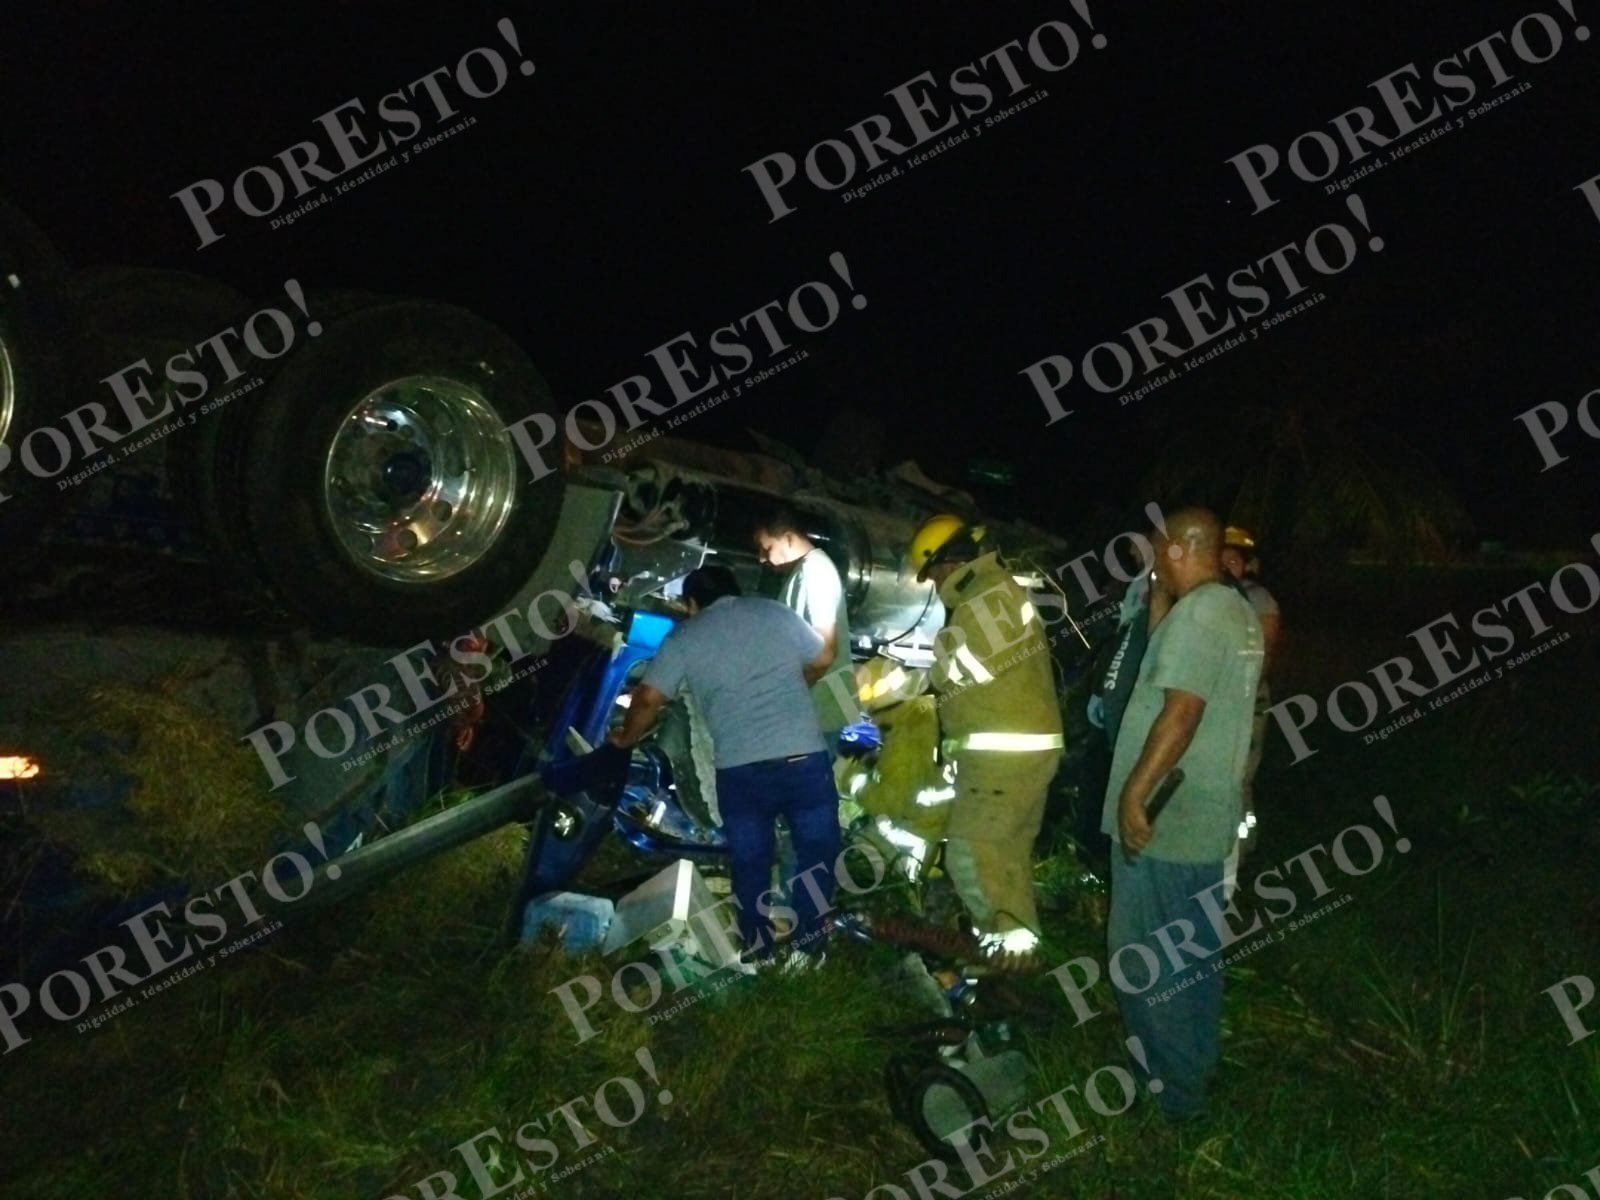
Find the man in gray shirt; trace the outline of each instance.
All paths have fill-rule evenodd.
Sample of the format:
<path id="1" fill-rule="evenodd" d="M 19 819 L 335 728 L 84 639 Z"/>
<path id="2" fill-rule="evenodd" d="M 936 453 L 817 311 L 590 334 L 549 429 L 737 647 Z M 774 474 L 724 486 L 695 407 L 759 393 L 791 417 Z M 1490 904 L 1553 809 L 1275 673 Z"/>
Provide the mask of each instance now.
<path id="1" fill-rule="evenodd" d="M 1201 897 L 1223 885 L 1224 862 L 1237 837 L 1256 690 L 1262 663 L 1262 628 L 1247 599 L 1221 581 L 1222 528 L 1213 513 L 1189 508 L 1166 517 L 1167 530 L 1154 537 L 1156 585 L 1173 603 L 1155 625 L 1117 739 L 1101 825 L 1113 841 L 1111 907 L 1108 925 L 1108 949 L 1125 1027 L 1144 1042 L 1151 1076 L 1164 1081 L 1158 1100 L 1166 1115 L 1179 1121 L 1201 1114 L 1219 1055 L 1222 975 L 1207 959 L 1219 951 L 1221 939 Z M 1145 805 L 1174 767 L 1182 767 L 1184 781 L 1153 825 Z M 1178 953 L 1185 946 L 1200 950 L 1199 958 Z"/>
<path id="2" fill-rule="evenodd" d="M 1240 838 L 1229 858 L 1225 872 L 1229 882 L 1224 898 L 1231 899 L 1239 864 L 1254 844 L 1255 815 L 1253 785 L 1263 755 L 1268 710 L 1271 705 L 1270 682 L 1281 626 L 1280 608 L 1274 596 L 1256 577 L 1260 567 L 1255 541 L 1249 530 L 1230 525 L 1224 532 L 1225 545 L 1221 557 L 1223 567 L 1234 578 L 1255 611 L 1262 628 L 1264 653 L 1261 677 L 1256 694 L 1251 748 L 1243 785 L 1243 819 L 1239 831 Z"/>
<path id="3" fill-rule="evenodd" d="M 633 691 L 625 724 L 607 740 L 613 745 L 629 749 L 653 726 L 663 706 L 684 689 L 692 693 L 702 707 L 715 749 L 717 792 L 730 853 L 733 890 L 746 947 L 760 957 L 770 953 L 773 937 L 770 914 L 782 908 L 763 902 L 772 881 L 774 821 L 782 815 L 791 828 L 804 885 L 792 899 L 796 925 L 790 945 L 810 955 L 821 953 L 822 918 L 831 906 L 834 863 L 839 850 L 838 795 L 808 688 L 827 670 L 832 657 L 821 637 L 787 607 L 773 600 L 743 596 L 730 570 L 716 564 L 691 572 L 682 588 L 691 614 L 663 642 L 640 684 Z"/>

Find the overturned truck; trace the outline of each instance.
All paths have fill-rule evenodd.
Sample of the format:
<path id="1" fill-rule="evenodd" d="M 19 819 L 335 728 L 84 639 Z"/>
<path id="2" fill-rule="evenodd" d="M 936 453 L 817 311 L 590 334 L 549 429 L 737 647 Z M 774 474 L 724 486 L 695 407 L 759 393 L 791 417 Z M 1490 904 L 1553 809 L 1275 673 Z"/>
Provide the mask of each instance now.
<path id="1" fill-rule="evenodd" d="M 569 416 L 560 471 L 530 471 L 518 451 L 517 426 L 558 412 L 549 388 L 521 348 L 481 318 L 448 304 L 298 288 L 254 301 L 229 287 L 183 273 L 120 268 L 70 272 L 42 234 L 14 210 L 0 206 L 0 496 L 0 532 L 12 557 L 12 600 L 27 595 L 26 562 L 39 541 L 134 549 L 208 564 L 207 583 L 236 610 L 249 603 L 250 633 L 216 638 L 209 703 L 261 759 L 263 785 L 296 816 L 315 820 L 343 868 L 312 891 L 323 902 L 513 820 L 533 822 L 523 896 L 564 886 L 612 833 L 644 852 L 713 861 L 724 853 L 708 750 L 692 707 L 678 703 L 635 756 L 621 800 L 546 794 L 538 770 L 601 741 L 680 611 L 674 597 L 685 574 L 712 558 L 731 567 L 750 593 L 774 590 L 750 543 L 752 513 L 778 499 L 798 511 L 843 578 L 864 721 L 838 775 L 846 807 L 916 859 L 939 834 L 943 781 L 927 768 L 938 721 L 926 692 L 933 641 L 945 618 L 934 589 L 906 570 L 905 551 L 916 525 L 938 511 L 985 523 L 1051 631 L 1071 757 L 1084 745 L 1081 698 L 1096 648 L 1112 624 L 1091 608 L 1067 542 L 1030 525 L 988 518 L 967 494 L 935 484 L 910 463 L 845 479 L 813 469 L 775 442 L 749 453 L 653 436 L 622 452 Z M 44 586 L 34 610 L 18 600 L 7 652 L 23 677 L 55 674 L 63 691 L 96 681 L 113 646 L 120 662 L 142 660 L 134 687 L 157 679 L 174 641 L 200 644 L 187 628 L 161 641 L 123 623 L 44 637 L 54 599 Z M 419 822 L 423 800 L 453 786 L 477 796 Z"/>

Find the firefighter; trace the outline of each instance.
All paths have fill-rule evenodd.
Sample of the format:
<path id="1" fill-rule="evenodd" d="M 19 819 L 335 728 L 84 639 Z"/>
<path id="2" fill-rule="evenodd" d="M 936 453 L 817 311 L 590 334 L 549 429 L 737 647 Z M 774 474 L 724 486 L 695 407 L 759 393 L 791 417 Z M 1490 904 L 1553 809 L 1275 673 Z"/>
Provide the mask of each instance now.
<path id="1" fill-rule="evenodd" d="M 970 913 L 988 953 L 1028 957 L 1037 945 L 1039 922 L 1033 893 L 1032 850 L 1044 816 L 1047 790 L 1058 766 L 1064 740 L 1048 638 L 1028 595 L 985 542 L 986 530 L 948 514 L 926 520 L 913 538 L 910 556 L 919 581 L 933 581 L 948 612 L 945 627 L 935 639 L 934 689 L 938 694 L 943 749 L 955 766 L 955 796 L 946 835 L 945 869 Z"/>

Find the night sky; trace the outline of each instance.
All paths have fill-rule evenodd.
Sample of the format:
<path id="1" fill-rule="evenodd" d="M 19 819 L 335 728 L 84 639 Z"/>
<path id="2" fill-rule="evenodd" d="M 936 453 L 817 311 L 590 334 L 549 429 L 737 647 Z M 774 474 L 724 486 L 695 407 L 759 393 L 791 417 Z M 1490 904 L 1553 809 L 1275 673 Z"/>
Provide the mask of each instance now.
<path id="1" fill-rule="evenodd" d="M 204 6 L 152 17 L 120 4 L 72 2 L 10 9 L 1 82 L 0 187 L 39 222 L 77 266 L 126 263 L 202 272 L 264 297 L 292 276 L 307 285 L 449 299 L 490 318 L 522 343 L 567 405 L 648 368 L 647 351 L 686 330 L 698 338 L 815 278 L 837 283 L 827 256 L 842 251 L 866 305 L 809 340 L 810 360 L 694 423 L 691 436 L 743 446 L 746 426 L 810 449 L 831 413 L 854 406 L 884 421 L 891 451 L 959 484 L 974 456 L 1017 465 L 1016 507 L 1068 527 L 1089 505 L 1134 502 L 1137 477 L 1209 416 L 1219 452 L 1250 453 L 1230 439 L 1230 407 L 1335 361 L 1359 365 L 1349 409 L 1428 452 L 1469 508 L 1481 536 L 1518 544 L 1579 543 L 1591 533 L 1594 444 L 1571 427 L 1562 441 L 1573 461 L 1546 474 L 1516 414 L 1550 399 L 1572 406 L 1600 382 L 1600 223 L 1575 187 L 1600 172 L 1600 39 L 1576 40 L 1576 24 L 1600 25 L 1598 0 L 1524 7 L 1465 0 L 1397 5 L 947 3 L 911 5 L 316 5 Z M 1074 381 L 1062 397 L 1074 415 L 1053 425 L 1020 370 L 1054 352 L 1073 358 L 1153 315 L 1182 330 L 1165 293 L 1208 271 L 1215 281 L 1331 221 L 1353 226 L 1348 195 L 1360 195 L 1383 253 L 1367 248 L 1337 277 L 1300 271 L 1328 300 L 1131 407 Z M 203 176 L 223 181 L 318 132 L 317 116 L 358 96 L 367 105 L 479 45 L 506 53 L 514 70 L 498 95 L 476 100 L 443 86 L 473 126 L 281 229 L 219 209 L 220 241 L 203 249 L 173 193 Z M 1514 81 L 1499 89 L 1474 55 L 1479 103 L 1529 80 L 1533 88 L 1338 195 L 1293 178 L 1286 162 L 1269 185 L 1280 202 L 1259 216 L 1229 158 L 1264 141 L 1279 148 L 1362 103 L 1392 132 L 1373 81 L 1414 61 L 1427 107 L 1432 65 L 1540 10 L 1564 30 L 1561 53 L 1539 66 L 1494 43 Z M 1081 57 L 1055 75 L 1016 55 L 1027 88 L 1013 99 L 996 65 L 979 66 L 1001 109 L 1045 87 L 1048 97 L 850 204 L 799 179 L 783 193 L 799 210 L 775 222 L 745 166 L 780 150 L 796 157 L 877 112 L 890 116 L 896 141 L 912 140 L 888 90 L 931 70 L 939 121 L 952 104 L 949 73 L 1050 20 L 1073 26 Z M 536 73 L 524 77 L 495 25 L 510 17 Z M 450 125 L 419 98 L 423 138 Z M 1091 48 L 1085 9 L 1107 45 Z"/>

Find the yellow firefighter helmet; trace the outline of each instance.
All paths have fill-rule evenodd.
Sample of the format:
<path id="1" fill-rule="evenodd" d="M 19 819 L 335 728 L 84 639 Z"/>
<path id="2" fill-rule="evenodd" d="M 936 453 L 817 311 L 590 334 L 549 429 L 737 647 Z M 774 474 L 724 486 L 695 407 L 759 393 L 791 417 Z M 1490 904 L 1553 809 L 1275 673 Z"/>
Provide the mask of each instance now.
<path id="1" fill-rule="evenodd" d="M 959 516 L 946 513 L 930 517 L 918 529 L 911 542 L 909 556 L 911 565 L 916 571 L 919 582 L 926 581 L 926 569 L 942 560 L 939 553 L 958 540 L 958 535 L 964 535 L 963 540 L 974 543 L 980 541 L 984 532 L 981 527 L 972 528 Z"/>
<path id="2" fill-rule="evenodd" d="M 1240 526 L 1228 525 L 1224 534 L 1224 545 L 1246 549 L 1254 549 L 1256 545 L 1254 538 L 1248 530 Z"/>

